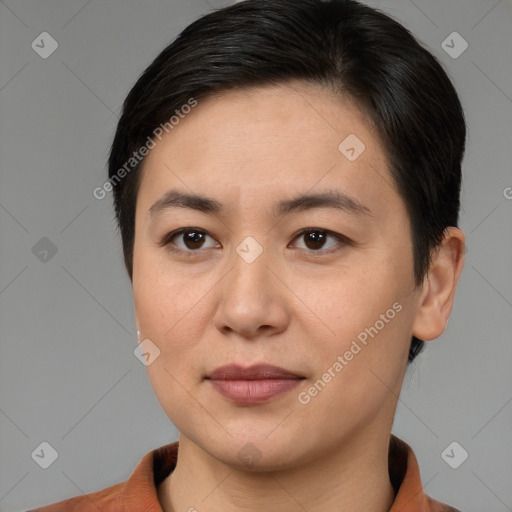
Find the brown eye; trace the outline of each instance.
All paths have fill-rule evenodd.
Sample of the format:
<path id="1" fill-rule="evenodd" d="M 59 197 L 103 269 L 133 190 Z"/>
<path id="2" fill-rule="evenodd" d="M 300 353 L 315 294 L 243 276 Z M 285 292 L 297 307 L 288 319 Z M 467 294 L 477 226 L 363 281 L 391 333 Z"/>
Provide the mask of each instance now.
<path id="1" fill-rule="evenodd" d="M 350 240 L 343 236 L 324 229 L 314 228 L 305 228 L 297 234 L 296 239 L 303 242 L 303 247 L 298 248 L 304 249 L 312 253 L 318 252 L 319 253 L 325 253 L 330 252 L 345 245 L 350 244 Z M 329 239 L 335 241 L 329 243 Z"/>
<path id="2" fill-rule="evenodd" d="M 311 231 L 303 234 L 302 236 L 305 243 L 308 248 L 314 250 L 318 250 L 322 248 L 327 238 L 326 234 L 324 232 L 316 231 Z"/>
<path id="3" fill-rule="evenodd" d="M 205 239 L 205 234 L 201 232 L 195 231 L 188 231 L 181 234 L 183 240 L 186 247 L 190 249 L 196 249 L 200 248 L 203 244 Z"/>
<path id="4" fill-rule="evenodd" d="M 164 237 L 161 243 L 162 246 L 167 246 L 170 251 L 181 251 L 185 253 L 196 252 L 201 248 L 219 247 L 216 241 L 204 231 L 194 228 L 183 228 Z M 209 245 L 204 245 L 209 237 L 214 242 Z"/>

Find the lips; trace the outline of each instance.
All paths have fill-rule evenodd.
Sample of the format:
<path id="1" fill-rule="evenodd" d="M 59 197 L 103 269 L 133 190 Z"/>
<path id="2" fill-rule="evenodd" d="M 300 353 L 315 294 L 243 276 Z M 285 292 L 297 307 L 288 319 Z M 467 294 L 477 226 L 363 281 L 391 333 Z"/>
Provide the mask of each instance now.
<path id="1" fill-rule="evenodd" d="M 296 387 L 305 378 L 300 375 L 272 365 L 261 364 L 245 368 L 238 365 L 229 365 L 220 367 L 209 374 L 206 378 L 219 393 L 233 402 L 240 404 L 256 404 L 266 402 Z"/>
<path id="2" fill-rule="evenodd" d="M 254 380 L 277 379 L 297 379 L 304 378 L 299 375 L 286 370 L 272 365 L 260 364 L 245 368 L 238 365 L 228 365 L 219 367 L 206 377 L 213 380 Z"/>

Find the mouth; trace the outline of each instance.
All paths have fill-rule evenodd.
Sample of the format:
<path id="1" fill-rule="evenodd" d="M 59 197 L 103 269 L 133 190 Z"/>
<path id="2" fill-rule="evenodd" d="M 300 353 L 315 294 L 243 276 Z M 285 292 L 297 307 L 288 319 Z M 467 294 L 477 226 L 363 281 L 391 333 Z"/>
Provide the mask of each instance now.
<path id="1" fill-rule="evenodd" d="M 245 368 L 238 365 L 230 365 L 219 367 L 205 377 L 212 385 L 222 396 L 237 404 L 257 404 L 267 402 L 297 387 L 305 377 L 293 372 L 271 365 L 261 364 Z"/>

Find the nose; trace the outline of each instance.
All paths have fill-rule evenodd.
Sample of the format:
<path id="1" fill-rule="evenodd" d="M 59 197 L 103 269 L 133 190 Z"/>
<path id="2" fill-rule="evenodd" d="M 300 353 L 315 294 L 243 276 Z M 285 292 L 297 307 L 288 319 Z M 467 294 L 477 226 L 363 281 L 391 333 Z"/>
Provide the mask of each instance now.
<path id="1" fill-rule="evenodd" d="M 246 258 L 234 251 L 230 262 L 232 266 L 225 278 L 219 284 L 219 303 L 214 317 L 215 327 L 227 336 L 236 333 L 246 339 L 253 339 L 263 336 L 270 336 L 284 331 L 289 324 L 290 312 L 289 296 L 290 292 L 283 283 L 283 277 L 279 275 L 279 265 L 270 256 L 270 251 L 264 251 L 256 259 Z"/>

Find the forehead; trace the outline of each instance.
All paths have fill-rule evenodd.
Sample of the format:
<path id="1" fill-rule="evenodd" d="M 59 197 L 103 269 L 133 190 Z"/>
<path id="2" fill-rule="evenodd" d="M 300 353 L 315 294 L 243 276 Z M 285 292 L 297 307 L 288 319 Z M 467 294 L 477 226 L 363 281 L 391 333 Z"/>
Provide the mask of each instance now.
<path id="1" fill-rule="evenodd" d="M 277 195 L 295 196 L 310 191 L 338 190 L 348 195 L 383 204 L 391 198 L 398 199 L 388 168 L 386 156 L 376 132 L 353 102 L 322 87 L 301 83 L 291 83 L 286 85 L 270 86 L 230 91 L 201 101 L 173 127 L 149 153 L 144 162 L 138 200 L 146 211 L 152 206 L 148 203 L 158 198 L 168 189 L 174 188 L 209 196 L 214 195 L 243 206 L 244 200 L 257 197 L 260 204 Z"/>

